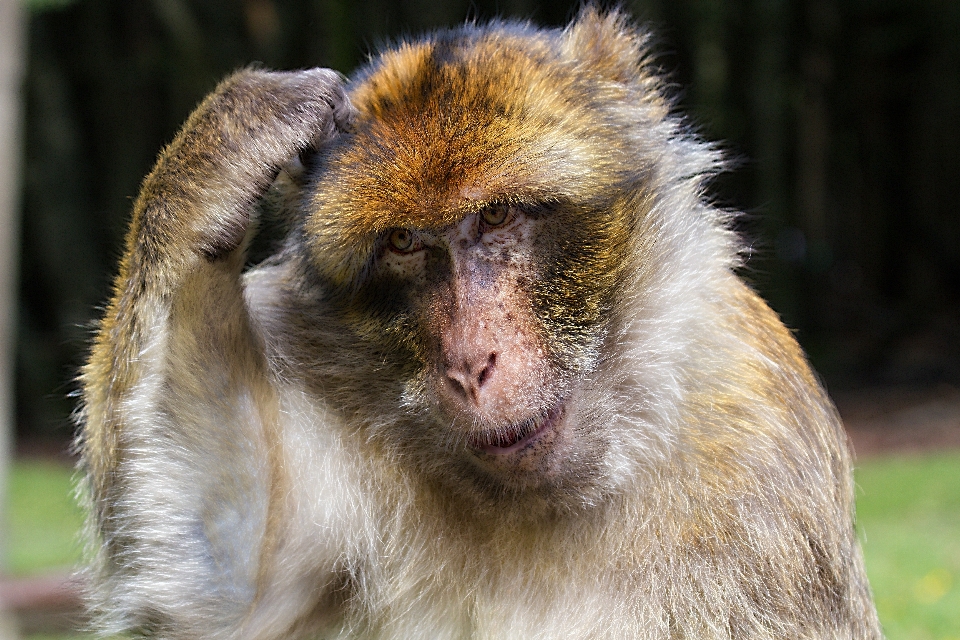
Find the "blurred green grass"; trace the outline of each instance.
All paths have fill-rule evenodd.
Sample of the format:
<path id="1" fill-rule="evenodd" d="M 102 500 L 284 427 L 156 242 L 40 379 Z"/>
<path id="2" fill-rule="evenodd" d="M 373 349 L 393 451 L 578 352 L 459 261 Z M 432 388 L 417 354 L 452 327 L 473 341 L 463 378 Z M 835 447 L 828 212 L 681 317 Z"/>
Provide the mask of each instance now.
<path id="1" fill-rule="evenodd" d="M 74 566 L 80 561 L 82 547 L 79 536 L 83 515 L 73 495 L 73 469 L 56 461 L 27 459 L 15 461 L 9 481 L 8 496 L 6 557 L 4 567 L 8 575 L 21 576 Z"/>
<path id="2" fill-rule="evenodd" d="M 884 630 L 889 640 L 960 640 L 960 452 L 918 456 L 899 456 L 863 460 L 856 470 L 858 525 L 869 575 Z"/>
<path id="3" fill-rule="evenodd" d="M 925 455 L 876 457 L 861 461 L 857 467 L 858 528 L 863 544 L 865 558 L 880 617 L 888 640 L 960 640 L 960 451 Z M 81 549 L 77 536 L 83 517 L 72 496 L 72 469 L 56 462 L 37 460 L 18 460 L 13 467 L 8 505 L 9 539 L 7 571 L 18 576 L 70 567 L 81 559 Z M 30 640 L 66 640 L 66 636 L 32 636 Z"/>

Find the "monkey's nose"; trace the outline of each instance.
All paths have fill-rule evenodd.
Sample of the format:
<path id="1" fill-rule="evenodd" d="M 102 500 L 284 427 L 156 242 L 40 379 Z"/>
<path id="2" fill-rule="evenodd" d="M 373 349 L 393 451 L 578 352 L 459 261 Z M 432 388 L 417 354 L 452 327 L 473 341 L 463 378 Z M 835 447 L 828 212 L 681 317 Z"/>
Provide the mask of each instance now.
<path id="1" fill-rule="evenodd" d="M 496 353 L 490 353 L 485 360 L 478 363 L 473 363 L 465 361 L 458 366 L 449 366 L 446 370 L 446 378 L 448 386 L 462 399 L 476 406 L 480 405 L 482 389 L 491 379 L 495 371 L 497 358 Z"/>

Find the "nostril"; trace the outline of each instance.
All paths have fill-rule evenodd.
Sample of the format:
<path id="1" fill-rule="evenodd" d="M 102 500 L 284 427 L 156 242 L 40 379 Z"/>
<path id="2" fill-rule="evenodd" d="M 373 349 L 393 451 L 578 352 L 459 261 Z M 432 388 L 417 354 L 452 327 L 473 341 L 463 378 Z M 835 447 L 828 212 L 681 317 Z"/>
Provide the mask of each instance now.
<path id="1" fill-rule="evenodd" d="M 496 363 L 496 354 L 491 352 L 484 367 L 480 372 L 477 378 L 477 382 L 479 387 L 483 386 L 493 373 Z"/>
<path id="2" fill-rule="evenodd" d="M 447 380 L 452 389 L 459 395 L 466 397 L 467 393 L 462 383 L 457 379 L 449 375 L 448 374 Z"/>
<path id="3" fill-rule="evenodd" d="M 484 362 L 478 363 L 480 367 L 472 367 L 469 362 L 465 362 L 460 366 L 452 366 L 448 365 L 445 371 L 445 383 L 448 391 L 471 403 L 476 405 L 480 403 L 483 388 L 491 379 L 494 374 L 497 363 L 497 353 L 490 353 Z"/>

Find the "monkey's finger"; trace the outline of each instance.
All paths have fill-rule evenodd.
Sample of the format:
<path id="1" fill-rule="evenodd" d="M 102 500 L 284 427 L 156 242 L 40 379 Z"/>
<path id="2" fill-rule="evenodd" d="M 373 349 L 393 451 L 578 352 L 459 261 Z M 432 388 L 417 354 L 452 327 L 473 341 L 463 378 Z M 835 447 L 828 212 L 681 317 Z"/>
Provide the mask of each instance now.
<path id="1" fill-rule="evenodd" d="M 286 72 L 292 90 L 308 94 L 312 91 L 318 99 L 323 101 L 329 109 L 329 115 L 320 122 L 320 127 L 311 141 L 309 147 L 316 150 L 340 131 L 348 131 L 352 127 L 355 111 L 346 94 L 344 87 L 345 78 L 339 73 L 331 69 L 321 68 L 314 68 L 296 72 Z"/>

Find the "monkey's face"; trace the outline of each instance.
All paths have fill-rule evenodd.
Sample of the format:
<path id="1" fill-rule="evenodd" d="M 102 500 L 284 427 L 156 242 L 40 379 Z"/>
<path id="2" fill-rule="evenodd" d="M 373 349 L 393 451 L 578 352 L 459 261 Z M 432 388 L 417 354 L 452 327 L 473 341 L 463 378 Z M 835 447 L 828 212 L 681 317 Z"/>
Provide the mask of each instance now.
<path id="1" fill-rule="evenodd" d="M 626 204 L 639 167 L 622 143 L 625 115 L 615 102 L 593 104 L 598 91 L 624 102 L 634 89 L 608 82 L 599 71 L 592 73 L 557 39 L 502 33 L 476 35 L 469 30 L 386 54 L 352 87 L 351 98 L 359 113 L 354 130 L 323 154 L 312 189 L 306 231 L 312 260 L 353 335 L 400 378 L 396 403 L 419 417 L 396 434 L 435 465 L 448 464 L 461 472 L 522 489 L 584 481 L 594 473 L 609 443 L 597 426 L 603 412 L 585 399 L 596 394 L 594 374 L 605 356 L 622 283 L 633 259 L 637 208 Z"/>
<path id="2" fill-rule="evenodd" d="M 399 293 L 389 306 L 367 297 L 369 317 L 381 317 L 386 335 L 401 335 L 400 347 L 386 350 L 418 363 L 406 394 L 436 407 L 440 426 L 454 431 L 453 446 L 468 451 L 475 464 L 521 485 L 537 484 L 563 473 L 564 461 L 570 457 L 579 430 L 574 398 L 579 384 L 595 364 L 596 349 L 605 328 L 600 318 L 588 318 L 588 310 L 606 307 L 602 292 L 592 287 L 578 287 L 563 276 L 574 272 L 561 266 L 575 238 L 563 238 L 557 227 L 566 216 L 554 206 L 488 203 L 439 229 L 398 227 L 383 233 L 371 277 L 373 290 L 393 289 Z"/>

